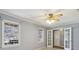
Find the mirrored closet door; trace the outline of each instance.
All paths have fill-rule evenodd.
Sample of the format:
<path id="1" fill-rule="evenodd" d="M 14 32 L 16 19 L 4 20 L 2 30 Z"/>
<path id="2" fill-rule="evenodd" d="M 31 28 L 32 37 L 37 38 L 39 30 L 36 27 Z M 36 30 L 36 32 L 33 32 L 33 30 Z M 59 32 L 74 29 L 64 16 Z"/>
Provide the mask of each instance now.
<path id="1" fill-rule="evenodd" d="M 47 30 L 47 47 L 51 47 L 52 49 L 53 45 L 53 31 L 51 30 Z"/>
<path id="2" fill-rule="evenodd" d="M 71 28 L 65 28 L 64 31 L 64 49 L 67 50 L 71 50 L 72 48 L 72 35 Z"/>

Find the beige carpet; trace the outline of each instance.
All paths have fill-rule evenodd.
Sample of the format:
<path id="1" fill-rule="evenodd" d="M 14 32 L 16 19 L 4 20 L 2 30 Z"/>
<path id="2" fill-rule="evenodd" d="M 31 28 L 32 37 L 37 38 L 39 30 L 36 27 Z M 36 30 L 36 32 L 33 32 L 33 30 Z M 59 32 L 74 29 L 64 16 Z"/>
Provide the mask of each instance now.
<path id="1" fill-rule="evenodd" d="M 63 50 L 65 49 L 57 48 L 43 48 L 41 49 L 39 50 Z"/>

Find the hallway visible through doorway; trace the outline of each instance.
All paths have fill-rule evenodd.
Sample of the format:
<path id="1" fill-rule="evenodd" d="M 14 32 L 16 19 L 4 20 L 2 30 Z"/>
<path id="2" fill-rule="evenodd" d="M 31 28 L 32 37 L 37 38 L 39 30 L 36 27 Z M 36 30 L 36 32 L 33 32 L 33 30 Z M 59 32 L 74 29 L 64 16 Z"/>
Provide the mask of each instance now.
<path id="1" fill-rule="evenodd" d="M 64 31 L 59 29 L 55 30 L 53 30 L 53 48 L 60 48 L 64 49 Z"/>

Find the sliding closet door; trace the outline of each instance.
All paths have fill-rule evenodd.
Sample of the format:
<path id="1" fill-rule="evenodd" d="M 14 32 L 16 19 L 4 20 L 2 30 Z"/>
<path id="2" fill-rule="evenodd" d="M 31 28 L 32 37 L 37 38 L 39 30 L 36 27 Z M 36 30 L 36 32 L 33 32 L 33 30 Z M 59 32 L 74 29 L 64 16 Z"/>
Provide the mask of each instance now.
<path id="1" fill-rule="evenodd" d="M 65 28 L 64 31 L 64 49 L 67 50 L 71 50 L 72 48 L 72 39 L 71 35 L 72 37 L 71 28 Z"/>
<path id="2" fill-rule="evenodd" d="M 53 47 L 53 31 L 51 30 L 47 30 L 47 47 Z"/>

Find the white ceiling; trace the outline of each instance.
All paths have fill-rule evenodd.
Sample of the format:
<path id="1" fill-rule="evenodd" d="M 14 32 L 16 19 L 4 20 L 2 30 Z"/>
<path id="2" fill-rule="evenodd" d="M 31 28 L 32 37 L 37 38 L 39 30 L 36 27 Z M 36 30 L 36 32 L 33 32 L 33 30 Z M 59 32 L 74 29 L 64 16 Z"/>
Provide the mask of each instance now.
<path id="1" fill-rule="evenodd" d="M 4 11 L 10 13 L 14 15 L 19 16 L 23 18 L 27 18 L 23 21 L 28 21 L 28 20 L 38 24 L 41 25 L 49 27 L 52 27 L 61 25 L 66 24 L 64 25 L 75 23 L 79 23 L 79 10 L 75 9 L 61 9 L 63 10 L 59 9 L 58 10 L 56 9 L 48 10 L 50 9 L 46 10 L 48 9 L 6 9 L 2 11 Z M 63 13 L 64 15 L 61 17 L 59 22 L 54 23 L 50 25 L 46 23 L 46 19 L 44 17 L 40 17 L 42 16 L 47 12 L 57 13 L 55 12 L 59 13 Z M 22 18 L 22 20 L 23 20 L 23 19 Z"/>

